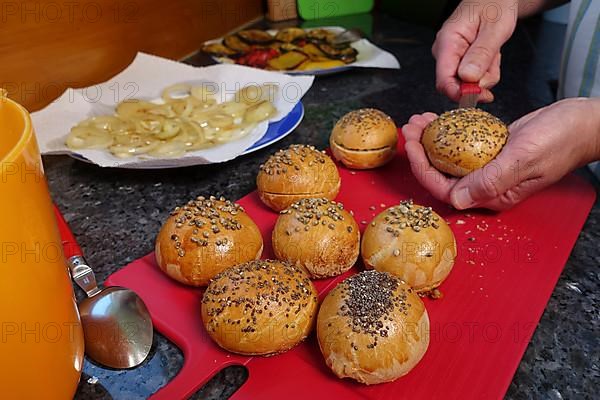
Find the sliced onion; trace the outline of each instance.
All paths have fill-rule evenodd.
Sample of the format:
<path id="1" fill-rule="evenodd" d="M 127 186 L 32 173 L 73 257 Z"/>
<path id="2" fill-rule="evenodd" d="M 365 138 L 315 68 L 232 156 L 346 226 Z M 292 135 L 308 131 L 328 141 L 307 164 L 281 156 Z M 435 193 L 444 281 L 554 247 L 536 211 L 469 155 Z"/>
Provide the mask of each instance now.
<path id="1" fill-rule="evenodd" d="M 263 101 L 259 103 L 250 107 L 245 115 L 245 121 L 250 123 L 254 123 L 262 121 L 268 119 L 274 115 L 277 111 L 271 103 L 267 101 Z"/>

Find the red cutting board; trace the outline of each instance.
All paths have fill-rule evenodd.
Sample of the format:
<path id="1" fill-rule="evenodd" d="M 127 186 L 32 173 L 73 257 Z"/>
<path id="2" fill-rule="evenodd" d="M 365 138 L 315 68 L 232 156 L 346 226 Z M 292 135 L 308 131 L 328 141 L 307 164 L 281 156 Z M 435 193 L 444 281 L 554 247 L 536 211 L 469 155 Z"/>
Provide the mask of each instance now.
<path id="1" fill-rule="evenodd" d="M 238 399 L 305 399 L 309 392 L 311 399 L 433 399 L 437 398 L 484 399 L 500 399 L 504 395 L 595 199 L 593 187 L 578 176 L 571 175 L 512 209 L 498 214 L 481 211 L 458 212 L 432 198 L 413 178 L 401 141 L 398 156 L 384 168 L 367 171 L 351 171 L 340 166 L 342 185 L 338 198 L 354 215 L 362 230 L 377 213 L 403 199 L 412 198 L 419 204 L 431 206 L 451 223 L 458 244 L 458 256 L 453 271 L 441 287 L 444 297 L 439 300 L 425 300 L 431 323 L 431 340 L 428 352 L 412 372 L 392 383 L 368 386 L 336 378 L 327 368 L 321 356 L 314 336 L 287 353 L 271 357 L 242 357 L 219 349 L 205 333 L 200 316 L 202 290 L 185 287 L 165 276 L 156 265 L 153 253 L 132 263 L 110 276 L 105 283 L 131 288 L 141 296 L 149 308 L 156 328 L 182 349 L 185 359 L 184 366 L 177 376 L 154 395 L 153 399 L 182 399 L 192 394 L 222 368 L 234 364 L 244 364 L 249 370 L 249 379 L 233 396 Z M 254 191 L 239 201 L 260 227 L 265 241 L 264 258 L 271 257 L 271 231 L 278 214 L 266 208 Z M 315 282 L 322 298 L 338 281 L 362 268 L 360 264 L 341 277 Z"/>

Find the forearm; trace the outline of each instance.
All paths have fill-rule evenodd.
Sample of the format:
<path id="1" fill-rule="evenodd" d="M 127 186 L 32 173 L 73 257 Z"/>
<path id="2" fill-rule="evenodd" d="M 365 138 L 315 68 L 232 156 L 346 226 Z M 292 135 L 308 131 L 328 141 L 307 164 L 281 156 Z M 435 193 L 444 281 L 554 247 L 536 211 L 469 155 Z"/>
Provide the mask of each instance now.
<path id="1" fill-rule="evenodd" d="M 569 2 L 569 0 L 517 0 L 519 4 L 518 7 L 518 14 L 519 18 L 525 18 L 546 10 L 565 4 Z"/>
<path id="2" fill-rule="evenodd" d="M 593 113 L 593 118 L 594 122 L 590 128 L 591 129 L 590 136 L 590 145 L 593 150 L 590 158 L 588 162 L 600 160 L 600 98 L 594 97 L 588 99 L 590 103 L 591 110 Z"/>

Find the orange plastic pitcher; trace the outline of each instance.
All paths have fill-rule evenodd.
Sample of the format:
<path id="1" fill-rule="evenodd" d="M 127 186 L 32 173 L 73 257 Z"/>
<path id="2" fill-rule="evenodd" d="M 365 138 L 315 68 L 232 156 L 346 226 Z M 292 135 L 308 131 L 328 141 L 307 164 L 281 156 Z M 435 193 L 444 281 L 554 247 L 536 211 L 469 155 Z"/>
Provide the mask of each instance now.
<path id="1" fill-rule="evenodd" d="M 21 106 L 0 94 L 0 399 L 73 399 L 82 368 L 84 349 L 83 334 L 72 287 L 68 273 L 38 148 L 28 112 Z"/>

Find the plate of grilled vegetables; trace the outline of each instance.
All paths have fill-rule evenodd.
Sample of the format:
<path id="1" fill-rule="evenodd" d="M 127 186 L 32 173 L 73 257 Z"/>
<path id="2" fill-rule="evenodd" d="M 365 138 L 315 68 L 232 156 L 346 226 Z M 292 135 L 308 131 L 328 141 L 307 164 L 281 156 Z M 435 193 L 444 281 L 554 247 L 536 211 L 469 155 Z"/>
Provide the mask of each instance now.
<path id="1" fill-rule="evenodd" d="M 321 74 L 338 72 L 356 66 L 369 66 L 369 59 L 382 51 L 365 39 L 361 39 L 354 42 L 336 43 L 336 37 L 345 30 L 339 27 L 334 27 L 307 29 L 294 27 L 278 30 L 266 30 L 252 29 L 244 30 L 213 40 L 204 43 L 202 51 L 212 56 L 215 61 L 222 63 L 233 63 L 251 67 L 297 74 Z"/>

